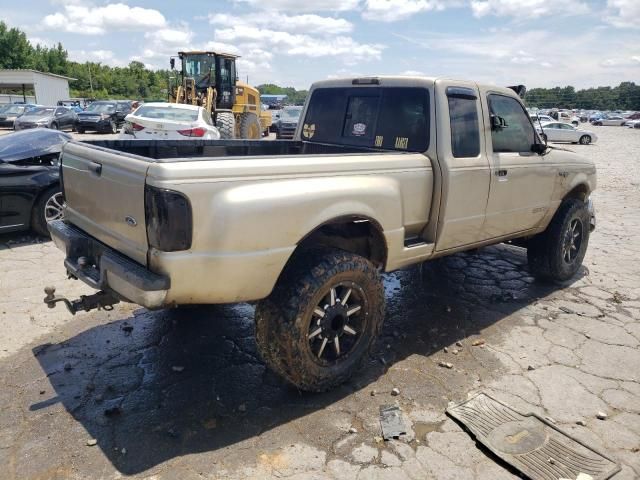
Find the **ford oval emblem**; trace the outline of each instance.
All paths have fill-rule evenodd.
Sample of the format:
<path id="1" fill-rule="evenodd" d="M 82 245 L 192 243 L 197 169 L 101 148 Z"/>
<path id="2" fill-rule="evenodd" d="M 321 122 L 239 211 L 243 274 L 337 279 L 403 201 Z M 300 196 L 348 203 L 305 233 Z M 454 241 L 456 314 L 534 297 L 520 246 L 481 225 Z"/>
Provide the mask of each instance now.
<path id="1" fill-rule="evenodd" d="M 126 223 L 130 226 L 133 227 L 137 226 L 137 222 L 136 219 L 130 216 L 126 216 L 125 219 Z"/>

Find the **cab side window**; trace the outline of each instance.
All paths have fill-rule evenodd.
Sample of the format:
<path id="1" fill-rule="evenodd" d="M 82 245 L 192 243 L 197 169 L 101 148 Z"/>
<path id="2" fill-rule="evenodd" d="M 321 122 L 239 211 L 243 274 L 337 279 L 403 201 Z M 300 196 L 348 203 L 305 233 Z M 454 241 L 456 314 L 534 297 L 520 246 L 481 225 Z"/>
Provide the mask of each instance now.
<path id="1" fill-rule="evenodd" d="M 535 141 L 535 132 L 531 123 L 528 115 L 522 105 L 514 98 L 507 96 L 495 94 L 490 94 L 488 99 L 490 114 L 502 117 L 505 121 L 507 125 L 502 128 L 492 129 L 492 139 L 493 151 L 497 153 L 502 152 L 531 152 L 531 148 Z"/>
<path id="2" fill-rule="evenodd" d="M 451 145 L 452 153 L 455 158 L 462 158 L 477 157 L 480 152 L 480 143 L 478 117 L 477 100 L 474 90 L 468 88 L 454 87 L 449 87 L 447 91 L 450 122 L 451 138 Z"/>

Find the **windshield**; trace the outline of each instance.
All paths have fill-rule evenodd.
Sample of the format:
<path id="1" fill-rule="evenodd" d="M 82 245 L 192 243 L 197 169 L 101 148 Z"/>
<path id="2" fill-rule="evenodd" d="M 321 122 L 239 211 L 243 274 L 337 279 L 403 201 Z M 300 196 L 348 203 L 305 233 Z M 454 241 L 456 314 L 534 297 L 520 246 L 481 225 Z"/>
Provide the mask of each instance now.
<path id="1" fill-rule="evenodd" d="M 87 112 L 100 113 L 114 113 L 116 108 L 115 109 L 115 104 L 111 104 L 93 103 L 92 104 L 88 106 L 86 110 Z"/>
<path id="2" fill-rule="evenodd" d="M 54 110 L 54 108 L 46 108 L 38 107 L 40 108 L 35 108 L 27 112 L 26 115 L 40 116 L 45 115 L 49 115 L 53 114 Z"/>
<path id="3" fill-rule="evenodd" d="M 280 116 L 282 119 L 291 120 L 297 120 L 300 116 L 302 109 L 303 108 L 298 108 L 300 109 L 283 109 Z"/>
<path id="4" fill-rule="evenodd" d="M 10 106 L 9 106 L 4 110 L 0 113 L 7 114 L 22 114 L 25 110 L 25 106 L 16 105 L 12 105 Z"/>
<path id="5" fill-rule="evenodd" d="M 425 152 L 429 145 L 429 91 L 424 88 L 410 87 L 364 88 L 341 87 L 337 88 L 319 88 L 314 91 L 310 100 L 302 130 L 302 140 L 345 145 L 419 152 Z"/>
<path id="6" fill-rule="evenodd" d="M 215 57 L 204 54 L 200 54 L 196 55 L 185 56 L 184 61 L 184 69 L 183 73 L 186 77 L 195 78 L 196 86 L 200 87 L 204 87 L 214 83 Z"/>
<path id="7" fill-rule="evenodd" d="M 198 110 L 187 109 L 176 107 L 174 107 L 141 106 L 135 113 L 135 117 L 142 117 L 152 119 L 160 119 L 178 121 L 192 122 L 198 120 Z"/>

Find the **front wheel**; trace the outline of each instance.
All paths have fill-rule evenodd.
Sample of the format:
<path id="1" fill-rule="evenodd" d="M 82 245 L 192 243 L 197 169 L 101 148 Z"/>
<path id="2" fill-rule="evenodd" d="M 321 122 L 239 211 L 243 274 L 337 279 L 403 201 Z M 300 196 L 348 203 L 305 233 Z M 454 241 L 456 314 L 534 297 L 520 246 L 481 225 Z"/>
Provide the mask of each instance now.
<path id="1" fill-rule="evenodd" d="M 579 143 L 583 145 L 587 145 L 591 143 L 592 140 L 590 136 L 588 135 L 584 135 L 580 137 L 579 142 Z"/>
<path id="2" fill-rule="evenodd" d="M 586 253 L 590 234 L 590 214 L 586 203 L 578 199 L 568 199 L 563 202 L 545 231 L 531 239 L 527 251 L 527 255 L 530 271 L 537 278 L 542 280 L 565 281 L 573 277 L 579 269 Z"/>
<path id="3" fill-rule="evenodd" d="M 309 391 L 325 391 L 346 381 L 360 366 L 365 359 L 381 329 L 384 316 L 384 292 L 380 275 L 377 269 L 369 260 L 354 254 L 338 250 L 319 250 L 301 255 L 287 266 L 271 295 L 258 303 L 255 316 L 256 340 L 260 354 L 270 368 L 299 389 Z"/>
<path id="4" fill-rule="evenodd" d="M 221 139 L 235 139 L 235 118 L 233 112 L 217 112 L 215 122 L 220 134 Z"/>
<path id="5" fill-rule="evenodd" d="M 49 236 L 47 225 L 48 222 L 61 219 L 64 215 L 64 197 L 59 187 L 56 186 L 49 189 L 42 194 L 35 203 L 32 213 L 32 229 L 38 234 L 44 236 Z"/>
<path id="6" fill-rule="evenodd" d="M 258 140 L 261 138 L 261 134 L 262 128 L 259 119 L 257 115 L 253 113 L 243 113 L 240 118 L 240 138 L 245 139 Z"/>

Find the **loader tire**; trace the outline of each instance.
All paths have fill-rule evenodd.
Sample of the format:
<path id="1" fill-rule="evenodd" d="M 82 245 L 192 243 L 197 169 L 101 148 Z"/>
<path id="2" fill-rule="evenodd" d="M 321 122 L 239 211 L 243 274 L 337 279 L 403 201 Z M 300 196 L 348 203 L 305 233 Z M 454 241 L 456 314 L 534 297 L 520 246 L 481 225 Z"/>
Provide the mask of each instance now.
<path id="1" fill-rule="evenodd" d="M 240 120 L 240 136 L 242 139 L 259 140 L 262 135 L 262 128 L 259 119 L 257 115 L 253 113 L 242 113 Z"/>
<path id="2" fill-rule="evenodd" d="M 346 381 L 366 360 L 382 327 L 384 316 L 384 291 L 380 275 L 373 263 L 361 256 L 339 250 L 329 249 L 319 249 L 306 252 L 291 261 L 284 271 L 270 296 L 258 303 L 255 316 L 256 341 L 260 355 L 268 366 L 277 374 L 301 390 L 318 392 L 330 389 Z"/>
<path id="3" fill-rule="evenodd" d="M 216 114 L 216 126 L 219 131 L 221 139 L 235 139 L 235 118 L 232 112 L 221 112 Z"/>
<path id="4" fill-rule="evenodd" d="M 527 250 L 529 269 L 534 277 L 541 280 L 554 281 L 566 281 L 573 277 L 577 272 L 582 264 L 587 249 L 590 233 L 590 215 L 586 203 L 578 199 L 568 199 L 562 203 L 545 231 L 530 239 Z"/>

